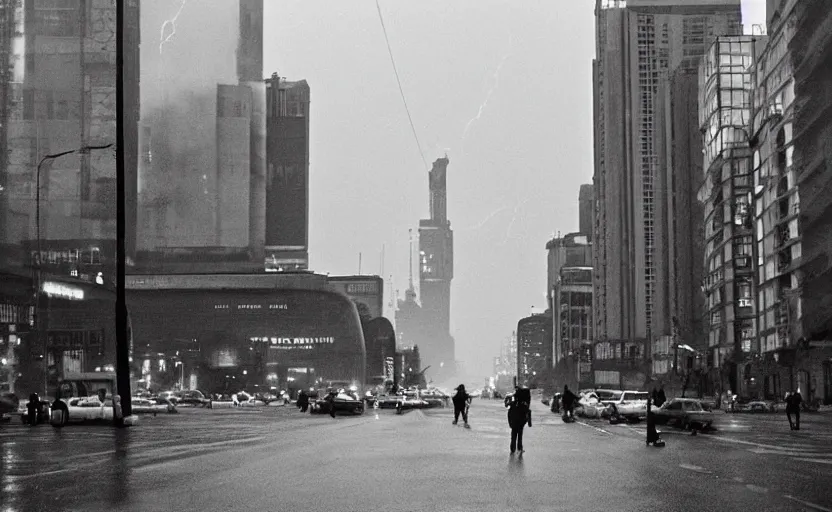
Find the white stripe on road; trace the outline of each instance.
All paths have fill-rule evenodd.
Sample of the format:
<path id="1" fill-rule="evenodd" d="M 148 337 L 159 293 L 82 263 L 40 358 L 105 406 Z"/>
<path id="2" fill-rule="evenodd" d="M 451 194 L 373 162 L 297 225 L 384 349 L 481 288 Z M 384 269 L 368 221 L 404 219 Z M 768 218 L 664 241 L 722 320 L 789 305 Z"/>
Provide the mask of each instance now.
<path id="1" fill-rule="evenodd" d="M 790 495 L 784 495 L 784 498 L 794 501 L 812 509 L 824 512 L 832 512 L 832 509 L 827 508 L 820 505 L 814 504 L 797 498 Z"/>
<path id="2" fill-rule="evenodd" d="M 732 443 L 753 446 L 760 448 L 775 450 L 782 454 L 784 451 L 807 452 L 811 452 L 817 448 L 799 448 L 778 446 L 741 440 L 734 438 L 719 436 L 710 436 L 711 439 Z"/>
<path id="3" fill-rule="evenodd" d="M 612 433 L 610 432 L 595 426 L 579 421 L 576 420 L 575 423 L 591 428 L 599 432 L 601 432 L 605 434 L 612 435 Z"/>
<path id="4" fill-rule="evenodd" d="M 832 460 L 826 459 L 803 458 L 794 457 L 792 459 L 797 461 L 824 464 L 832 464 Z"/>

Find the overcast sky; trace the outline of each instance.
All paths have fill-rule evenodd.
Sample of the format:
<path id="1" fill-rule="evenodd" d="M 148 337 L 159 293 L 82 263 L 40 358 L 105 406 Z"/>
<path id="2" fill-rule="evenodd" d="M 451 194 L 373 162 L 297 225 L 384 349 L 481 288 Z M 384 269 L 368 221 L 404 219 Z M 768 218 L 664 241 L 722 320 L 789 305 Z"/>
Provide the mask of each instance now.
<path id="1" fill-rule="evenodd" d="M 399 2 L 380 0 L 381 10 L 426 164 L 448 153 L 448 190 L 449 216 L 455 236 L 455 276 L 452 287 L 452 333 L 456 339 L 457 359 L 465 362 L 467 370 L 484 375 L 491 372 L 491 359 L 530 307 L 545 308 L 546 243 L 555 232 L 577 231 L 577 193 L 581 183 L 591 183 L 593 162 L 591 62 L 595 52 L 593 0 L 479 0 Z M 307 79 L 311 88 L 311 141 L 310 268 L 335 274 L 357 274 L 361 252 L 363 273 L 380 273 L 382 245 L 385 249 L 384 278 L 392 274 L 394 287 L 403 295 L 408 279 L 408 228 L 417 231 L 419 219 L 428 216 L 427 170 L 418 149 L 400 97 L 374 0 L 265 1 L 265 73 L 276 72 L 290 80 Z"/>

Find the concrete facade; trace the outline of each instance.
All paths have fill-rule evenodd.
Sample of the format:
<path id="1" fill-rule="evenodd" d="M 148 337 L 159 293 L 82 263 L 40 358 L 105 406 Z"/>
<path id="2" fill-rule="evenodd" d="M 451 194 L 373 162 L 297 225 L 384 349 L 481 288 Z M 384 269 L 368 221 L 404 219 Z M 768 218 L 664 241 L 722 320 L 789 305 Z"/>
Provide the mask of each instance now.
<path id="1" fill-rule="evenodd" d="M 713 36 L 740 32 L 740 2 L 728 0 L 672 1 L 630 1 L 598 0 L 596 4 L 597 55 L 593 66 L 595 89 L 595 173 L 594 266 L 595 271 L 594 322 L 598 338 L 612 342 L 638 342 L 645 346 L 639 353 L 646 358 L 649 354 L 648 340 L 661 333 L 656 323 L 658 265 L 656 246 L 659 213 L 664 207 L 659 198 L 656 181 L 659 153 L 655 140 L 656 93 L 661 71 L 694 68 Z"/>
<path id="2" fill-rule="evenodd" d="M 309 186 L 310 106 L 310 89 L 307 81 L 289 81 L 274 74 L 266 82 L 267 154 L 265 243 L 267 261 L 272 266 L 288 269 L 304 269 L 308 267 Z"/>
<path id="3" fill-rule="evenodd" d="M 656 108 L 656 145 L 659 156 L 656 175 L 657 197 L 663 206 L 656 214 L 656 260 L 657 276 L 655 320 L 656 332 L 650 357 L 654 360 L 654 377 L 671 372 L 675 353 L 674 345 L 686 344 L 704 353 L 707 347 L 707 330 L 704 323 L 705 297 L 702 287 L 705 242 L 703 205 L 696 198 L 702 178 L 702 139 L 698 125 L 698 71 L 689 69 L 679 69 L 663 76 L 658 89 Z M 655 360 L 663 358 L 672 364 L 657 365 Z M 674 343 L 661 338 L 673 338 Z"/>
<path id="4" fill-rule="evenodd" d="M 113 149 L 79 151 L 82 147 L 114 144 L 116 131 L 115 88 L 115 2 L 97 2 L 88 6 L 74 1 L 55 6 L 33 2 L 5 2 L 0 2 L 0 45 L 4 62 L 0 78 L 0 155 L 0 246 L 12 251 L 22 243 L 37 238 L 36 224 L 38 165 L 47 155 L 72 151 L 76 153 L 44 160 L 40 174 L 40 237 L 47 248 L 50 240 L 105 240 L 115 238 L 115 153 Z M 136 175 L 139 65 L 139 7 L 136 1 L 124 2 L 125 38 L 125 166 L 127 195 L 134 197 Z M 135 225 L 135 204 L 128 200 L 126 216 L 129 227 Z M 127 250 L 132 253 L 136 235 L 128 229 Z M 8 263 L 15 266 L 29 265 L 28 259 Z"/>
<path id="5" fill-rule="evenodd" d="M 265 214 L 265 91 L 262 74 L 262 0 L 242 0 L 235 2 L 208 0 L 197 7 L 187 4 L 182 7 L 181 16 L 174 17 L 180 7 L 160 0 L 148 0 L 142 4 L 142 26 L 147 33 L 156 33 L 161 26 L 163 38 L 158 47 L 150 45 L 142 53 L 142 165 L 139 183 L 139 264 L 157 271 L 165 271 L 165 263 L 174 259 L 226 261 L 226 270 L 241 270 L 256 261 L 262 270 Z M 245 204 L 247 219 L 239 210 Z"/>

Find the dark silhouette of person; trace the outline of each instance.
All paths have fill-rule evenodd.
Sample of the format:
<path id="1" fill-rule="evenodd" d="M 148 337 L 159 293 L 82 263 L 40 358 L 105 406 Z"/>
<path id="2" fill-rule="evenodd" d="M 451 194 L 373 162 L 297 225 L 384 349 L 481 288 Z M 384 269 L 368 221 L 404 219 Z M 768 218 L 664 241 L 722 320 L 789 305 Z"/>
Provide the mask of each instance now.
<path id="1" fill-rule="evenodd" d="M 788 396 L 786 400 L 786 411 L 791 430 L 800 430 L 800 408 L 803 400 L 799 391 L 796 391 Z M 792 419 L 792 415 L 794 415 L 794 422 Z"/>
<path id="2" fill-rule="evenodd" d="M 301 390 L 297 401 L 297 405 L 302 413 L 304 413 L 307 411 L 309 404 L 309 395 L 303 390 Z"/>
<path id="3" fill-rule="evenodd" d="M 467 393 L 464 385 L 460 384 L 456 389 L 456 392 L 452 399 L 454 407 L 454 418 L 453 425 L 458 425 L 459 416 L 462 415 L 465 427 L 469 429 L 467 407 L 471 400 L 471 396 Z"/>
<path id="4" fill-rule="evenodd" d="M 33 393 L 29 395 L 29 400 L 27 404 L 27 418 L 29 426 L 34 426 L 38 424 L 39 417 L 40 401 L 38 393 Z"/>
<path id="5" fill-rule="evenodd" d="M 661 407 L 666 401 L 667 401 L 665 392 L 663 386 L 661 386 L 654 401 L 653 405 L 657 408 Z"/>
<path id="6" fill-rule="evenodd" d="M 576 395 L 569 390 L 568 385 L 565 385 L 563 395 L 561 400 L 563 405 L 564 414 L 564 418 L 569 418 L 574 419 L 574 405 L 578 398 Z"/>
<path id="7" fill-rule="evenodd" d="M 337 391 L 331 389 L 324 400 L 328 403 L 329 413 L 332 418 L 335 418 L 335 399 L 337 395 Z"/>
<path id="8" fill-rule="evenodd" d="M 511 432 L 511 437 L 510 450 L 513 455 L 518 449 L 522 455 L 524 451 L 523 444 L 523 431 L 526 425 L 532 426 L 530 406 L 531 400 L 531 394 L 528 388 L 523 387 L 516 390 L 510 401 L 507 405 L 509 409 L 507 416 Z"/>

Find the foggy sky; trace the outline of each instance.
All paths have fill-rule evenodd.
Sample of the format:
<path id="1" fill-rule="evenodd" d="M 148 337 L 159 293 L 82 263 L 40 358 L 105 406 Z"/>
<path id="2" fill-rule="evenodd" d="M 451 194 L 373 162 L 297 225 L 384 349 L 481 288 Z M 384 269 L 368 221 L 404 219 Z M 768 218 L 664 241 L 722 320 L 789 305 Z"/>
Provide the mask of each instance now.
<path id="1" fill-rule="evenodd" d="M 381 0 L 381 8 L 407 100 L 428 165 L 448 151 L 448 212 L 455 234 L 455 277 L 452 287 L 452 333 L 456 339 L 457 358 L 476 374 L 488 374 L 500 344 L 532 306 L 545 307 L 545 243 L 554 231 L 576 231 L 578 185 L 592 181 L 591 61 L 594 50 L 593 9 L 589 3 L 540 1 L 448 1 L 396 2 Z M 386 246 L 385 280 L 392 273 L 402 296 L 407 286 L 408 228 L 418 229 L 418 220 L 428 216 L 427 173 L 408 124 L 387 51 L 374 0 L 308 2 L 301 0 L 266 1 L 265 72 L 310 81 L 311 92 L 310 268 L 320 272 L 357 273 L 360 251 L 365 273 L 379 273 L 382 244 Z M 472 122 L 462 146 L 466 126 L 495 87 L 478 120 Z"/>
<path id="2" fill-rule="evenodd" d="M 593 1 L 489 0 L 397 2 L 379 1 L 405 93 L 428 166 L 448 152 L 448 213 L 455 233 L 455 277 L 452 287 L 452 333 L 456 339 L 457 359 L 465 362 L 468 373 L 487 375 L 501 343 L 532 307 L 545 308 L 545 244 L 555 231 L 576 231 L 578 186 L 592 181 L 593 154 L 591 62 L 595 53 Z M 418 220 L 428 215 L 427 170 L 416 146 L 396 84 L 374 0 L 266 1 L 265 14 L 265 75 L 277 72 L 291 80 L 308 79 L 311 89 L 310 268 L 321 273 L 356 274 L 361 252 L 363 273 L 379 273 L 382 245 L 386 246 L 385 280 L 393 273 L 395 287 L 403 296 L 408 274 L 408 228 L 418 229 Z"/>

